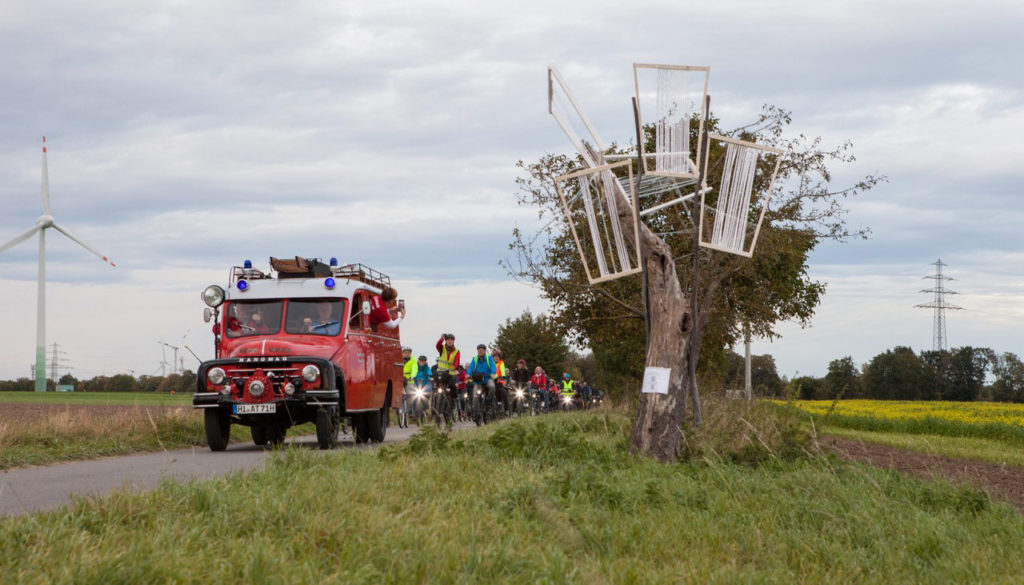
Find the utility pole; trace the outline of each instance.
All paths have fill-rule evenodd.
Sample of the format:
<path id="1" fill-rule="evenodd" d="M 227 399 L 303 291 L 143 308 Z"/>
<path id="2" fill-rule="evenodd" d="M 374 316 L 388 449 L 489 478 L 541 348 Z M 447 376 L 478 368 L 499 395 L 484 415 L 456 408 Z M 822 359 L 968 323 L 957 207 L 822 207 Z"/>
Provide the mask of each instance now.
<path id="1" fill-rule="evenodd" d="M 752 401 L 752 388 L 751 365 L 751 337 L 749 324 L 745 324 L 745 364 L 744 387 L 745 396 L 748 401 Z"/>
<path id="2" fill-rule="evenodd" d="M 923 277 L 923 279 L 931 279 L 935 281 L 934 287 L 919 292 L 935 294 L 933 302 L 914 305 L 918 308 L 930 308 L 934 310 L 933 323 L 933 351 L 944 351 L 948 349 L 945 321 L 945 310 L 963 310 L 963 308 L 949 303 L 944 299 L 946 295 L 958 294 L 957 292 L 945 288 L 943 282 L 956 279 L 943 274 L 943 267 L 948 266 L 939 259 L 931 265 L 935 266 L 935 274 Z"/>

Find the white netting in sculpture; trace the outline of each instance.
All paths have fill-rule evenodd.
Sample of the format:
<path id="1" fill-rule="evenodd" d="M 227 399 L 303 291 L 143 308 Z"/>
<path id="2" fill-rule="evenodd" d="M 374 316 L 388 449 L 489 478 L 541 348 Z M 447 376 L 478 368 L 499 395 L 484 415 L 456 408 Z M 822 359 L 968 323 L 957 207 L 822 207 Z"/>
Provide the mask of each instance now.
<path id="1" fill-rule="evenodd" d="M 753 252 L 781 158 L 782 150 L 709 133 L 709 140 L 724 142 L 726 147 L 717 201 L 713 206 L 706 205 L 705 194 L 701 196 L 702 212 L 700 218 L 700 242 L 702 246 L 749 257 Z M 760 189 L 764 195 L 759 203 L 760 211 L 756 223 L 751 221 L 750 215 L 758 167 L 763 162 L 772 171 L 767 185 Z M 764 159 L 773 154 L 775 159 L 774 168 Z M 705 222 L 710 214 L 710 229 L 706 229 Z M 749 229 L 753 223 L 753 232 Z"/>
<path id="2" fill-rule="evenodd" d="M 583 158 L 586 164 L 592 168 L 606 164 L 603 155 L 605 148 L 595 129 L 585 115 L 558 71 L 555 67 L 551 66 L 548 69 L 548 110 L 565 133 Z"/>
<path id="3" fill-rule="evenodd" d="M 655 150 L 652 154 L 643 147 L 644 172 L 653 175 L 681 178 L 696 178 L 701 163 L 699 143 L 695 152 L 690 149 L 691 122 L 696 121 L 695 130 L 699 138 L 703 124 L 705 101 L 709 76 L 709 67 L 701 67 L 646 64 L 633 64 L 637 99 L 645 144 L 653 139 Z"/>
<path id="4" fill-rule="evenodd" d="M 614 175 L 613 170 L 627 171 L 631 177 L 630 161 L 583 170 L 556 178 L 555 185 L 589 280 L 592 284 L 640 272 L 640 265 L 638 241 L 631 242 L 635 256 L 630 256 L 619 215 L 621 204 L 620 195 L 628 206 L 630 221 L 636 221 L 632 190 L 627 193 Z M 591 270 L 595 265 L 597 269 L 596 276 Z"/>

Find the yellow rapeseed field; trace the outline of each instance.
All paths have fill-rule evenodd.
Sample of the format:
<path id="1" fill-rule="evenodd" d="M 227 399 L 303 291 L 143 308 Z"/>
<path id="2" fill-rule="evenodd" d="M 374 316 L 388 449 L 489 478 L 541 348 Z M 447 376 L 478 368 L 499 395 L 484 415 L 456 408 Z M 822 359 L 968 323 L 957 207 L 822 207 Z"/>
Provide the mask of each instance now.
<path id="1" fill-rule="evenodd" d="M 840 416 L 861 416 L 896 421 L 934 419 L 972 425 L 981 425 L 996 424 L 1024 428 L 1024 404 L 980 402 L 914 401 L 855 400 L 839 400 L 832 414 Z M 815 414 L 824 415 L 831 409 L 834 401 L 828 400 L 818 401 L 794 401 L 792 404 L 803 410 Z"/>
<path id="2" fill-rule="evenodd" d="M 837 402 L 824 400 L 814 401 L 775 402 L 779 404 L 789 404 L 813 416 L 820 424 L 859 430 L 948 436 L 955 437 L 978 437 L 1005 440 L 1024 444 L 1024 404 L 979 402 L 908 401 L 860 400 L 841 400 Z"/>

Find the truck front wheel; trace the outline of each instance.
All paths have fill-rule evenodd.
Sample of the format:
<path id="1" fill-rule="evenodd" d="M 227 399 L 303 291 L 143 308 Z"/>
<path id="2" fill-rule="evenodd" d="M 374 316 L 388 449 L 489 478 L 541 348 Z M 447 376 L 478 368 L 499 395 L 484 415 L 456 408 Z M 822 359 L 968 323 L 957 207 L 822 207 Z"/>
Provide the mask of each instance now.
<path id="1" fill-rule="evenodd" d="M 211 450 L 215 452 L 225 450 L 228 444 L 230 436 L 230 428 L 231 424 L 228 411 L 218 408 L 207 408 L 204 412 L 204 424 L 208 445 Z"/>
<path id="2" fill-rule="evenodd" d="M 330 449 L 336 447 L 338 443 L 338 421 L 334 411 L 330 409 L 323 408 L 317 411 L 316 418 L 316 433 L 318 445 L 320 449 Z"/>

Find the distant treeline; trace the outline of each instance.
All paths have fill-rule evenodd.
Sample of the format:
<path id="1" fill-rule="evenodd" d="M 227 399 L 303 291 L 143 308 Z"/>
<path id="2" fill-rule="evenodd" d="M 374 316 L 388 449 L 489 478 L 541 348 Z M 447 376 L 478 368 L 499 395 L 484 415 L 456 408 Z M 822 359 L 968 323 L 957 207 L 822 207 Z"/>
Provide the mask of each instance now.
<path id="1" fill-rule="evenodd" d="M 923 351 L 918 354 L 908 347 L 897 347 L 877 355 L 859 368 L 849 356 L 830 362 L 827 375 L 821 378 L 802 376 L 789 381 L 784 392 L 788 395 L 803 399 L 859 398 L 903 400 L 923 400 L 1024 402 L 1024 364 L 1018 356 L 1010 352 L 998 354 L 991 349 L 966 346 L 945 351 Z"/>
<path id="2" fill-rule="evenodd" d="M 111 376 L 98 376 L 88 379 L 80 380 L 69 374 L 62 376 L 56 383 L 62 385 L 73 385 L 75 390 L 79 392 L 136 392 L 191 393 L 195 391 L 196 385 L 196 374 L 188 369 L 181 374 L 172 374 L 165 376 L 145 376 L 137 377 L 127 374 L 119 374 Z M 21 391 L 30 392 L 34 390 L 35 382 L 32 378 L 20 378 L 16 380 L 0 380 L 0 391 Z M 57 388 L 53 381 L 48 379 L 47 384 L 48 391 L 53 391 Z"/>

